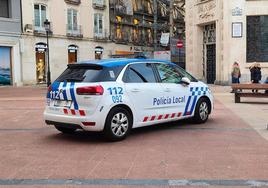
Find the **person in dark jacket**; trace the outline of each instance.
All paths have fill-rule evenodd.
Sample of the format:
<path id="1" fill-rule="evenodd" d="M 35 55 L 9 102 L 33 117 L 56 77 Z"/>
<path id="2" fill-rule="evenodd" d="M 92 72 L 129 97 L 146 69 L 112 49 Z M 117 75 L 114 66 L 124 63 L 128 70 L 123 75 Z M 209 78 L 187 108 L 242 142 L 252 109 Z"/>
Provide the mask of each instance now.
<path id="1" fill-rule="evenodd" d="M 257 84 L 259 84 L 262 77 L 260 64 L 258 63 L 254 63 L 253 66 L 250 67 L 251 77 L 251 82 Z M 252 90 L 252 92 L 258 92 L 258 90 Z"/>

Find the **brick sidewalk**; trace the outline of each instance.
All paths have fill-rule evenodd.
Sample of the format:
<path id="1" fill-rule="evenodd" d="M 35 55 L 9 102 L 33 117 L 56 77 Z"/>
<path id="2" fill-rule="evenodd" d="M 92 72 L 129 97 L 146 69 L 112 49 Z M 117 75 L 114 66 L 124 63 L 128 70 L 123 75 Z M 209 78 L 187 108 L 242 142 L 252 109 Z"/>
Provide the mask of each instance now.
<path id="1" fill-rule="evenodd" d="M 69 187 L 73 185 L 70 181 L 68 186 L 68 179 L 73 179 L 83 185 L 93 180 L 100 179 L 98 183 L 92 184 L 98 187 L 105 186 L 105 179 L 113 181 L 113 186 L 120 185 L 135 185 L 135 181 L 145 182 L 151 179 L 154 186 L 167 187 L 172 186 L 172 180 L 176 180 L 174 186 L 181 182 L 181 180 L 194 181 L 205 184 L 212 180 L 219 182 L 231 183 L 235 186 L 242 186 L 250 180 L 268 180 L 268 142 L 259 135 L 254 129 L 231 110 L 216 96 L 215 109 L 209 121 L 202 125 L 195 125 L 188 122 L 178 122 L 159 125 L 133 130 L 131 135 L 125 140 L 121 142 L 111 143 L 104 142 L 99 134 L 78 132 L 74 135 L 64 135 L 58 132 L 53 128 L 44 124 L 42 115 L 44 107 L 46 88 L 0 88 L 0 116 L 1 120 L 0 127 L 0 183 L 7 179 L 15 183 L 22 179 L 29 179 L 28 184 L 34 187 L 38 185 L 46 187 L 50 184 L 42 184 L 42 180 L 57 180 L 61 182 L 58 187 Z M 161 184 L 162 180 L 167 180 L 168 184 Z M 123 178 L 126 184 L 119 184 Z M 16 98 L 28 98 L 16 101 Z M 16 183 L 20 188 L 22 184 Z M 210 186 L 218 186 L 216 183 Z M 193 187 L 194 184 L 187 184 Z M 13 100 L 3 100 L 8 98 Z M 55 187 L 55 183 L 50 186 Z M 30 100 L 32 98 L 37 100 Z"/>

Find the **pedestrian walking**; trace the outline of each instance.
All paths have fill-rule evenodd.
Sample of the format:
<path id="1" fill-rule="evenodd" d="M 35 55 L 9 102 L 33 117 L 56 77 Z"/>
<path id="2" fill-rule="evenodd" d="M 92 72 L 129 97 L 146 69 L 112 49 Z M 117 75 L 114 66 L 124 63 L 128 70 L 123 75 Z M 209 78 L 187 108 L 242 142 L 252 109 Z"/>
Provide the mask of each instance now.
<path id="1" fill-rule="evenodd" d="M 234 62 L 231 75 L 232 77 L 232 83 L 235 84 L 239 84 L 240 82 L 241 73 L 239 65 L 237 62 Z M 231 92 L 232 93 L 236 92 L 233 88 Z"/>
<path id="2" fill-rule="evenodd" d="M 262 77 L 260 64 L 259 63 L 255 63 L 250 67 L 251 77 L 251 81 L 252 83 L 259 84 Z M 252 92 L 258 92 L 258 90 L 252 90 Z"/>

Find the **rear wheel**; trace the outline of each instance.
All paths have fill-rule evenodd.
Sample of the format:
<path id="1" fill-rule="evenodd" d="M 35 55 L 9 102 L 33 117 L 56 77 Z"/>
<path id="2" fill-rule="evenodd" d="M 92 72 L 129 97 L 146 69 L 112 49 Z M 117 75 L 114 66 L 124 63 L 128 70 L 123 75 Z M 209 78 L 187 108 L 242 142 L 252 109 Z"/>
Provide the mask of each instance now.
<path id="1" fill-rule="evenodd" d="M 132 118 L 129 112 L 125 109 L 121 107 L 115 107 L 117 108 L 113 108 L 109 113 L 106 119 L 105 127 L 104 130 L 104 134 L 107 139 L 111 141 L 119 141 L 125 139 L 126 137 L 129 133 L 132 127 Z"/>
<path id="2" fill-rule="evenodd" d="M 204 123 L 208 120 L 209 114 L 209 110 L 210 106 L 209 105 L 209 101 L 207 99 L 203 98 L 201 98 L 198 102 L 195 109 L 194 120 L 194 122 L 200 124 L 200 123 Z"/>
<path id="3" fill-rule="evenodd" d="M 77 130 L 74 128 L 69 128 L 58 126 L 55 125 L 55 128 L 59 131 L 65 134 L 72 134 Z"/>

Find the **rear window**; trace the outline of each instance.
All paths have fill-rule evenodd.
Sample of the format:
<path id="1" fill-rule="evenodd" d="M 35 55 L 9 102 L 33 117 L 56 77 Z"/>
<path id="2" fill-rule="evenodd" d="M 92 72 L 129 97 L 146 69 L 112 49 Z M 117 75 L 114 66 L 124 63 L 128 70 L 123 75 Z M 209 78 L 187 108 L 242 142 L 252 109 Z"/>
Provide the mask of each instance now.
<path id="1" fill-rule="evenodd" d="M 61 82 L 65 82 L 63 81 L 70 82 L 102 82 L 115 81 L 120 73 L 123 67 L 121 66 L 110 67 L 94 66 L 81 66 L 78 65 L 74 66 L 70 66 L 58 77 L 56 81 Z"/>

